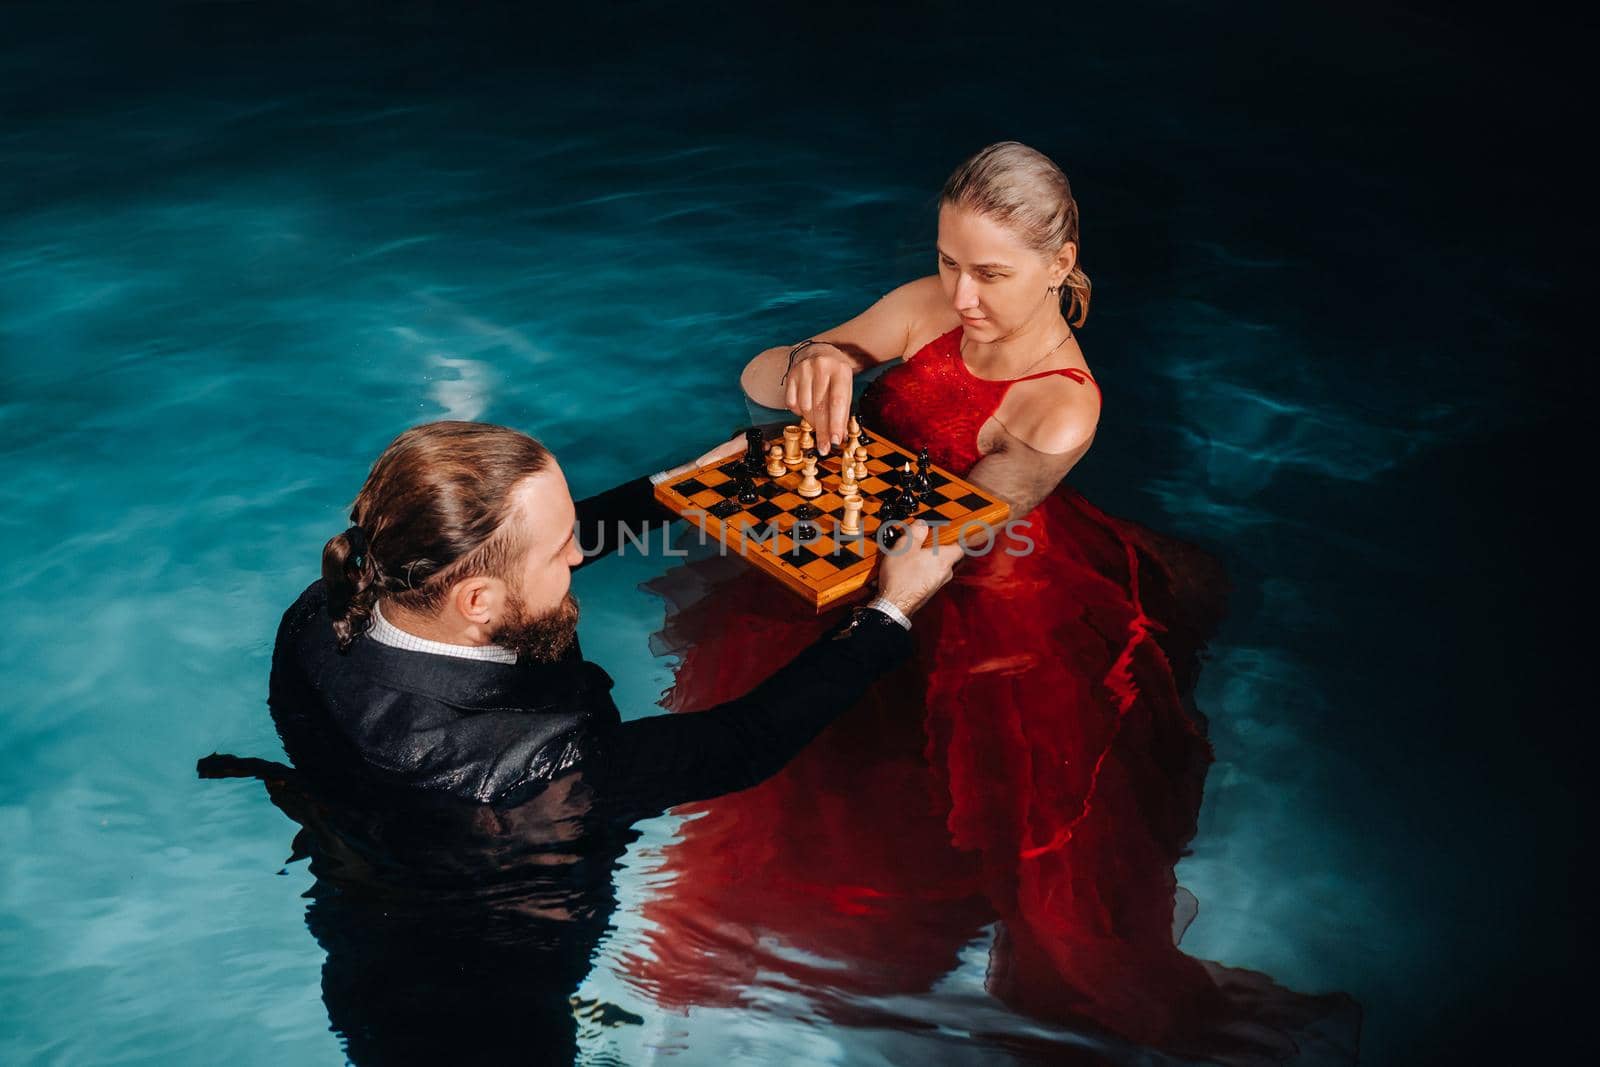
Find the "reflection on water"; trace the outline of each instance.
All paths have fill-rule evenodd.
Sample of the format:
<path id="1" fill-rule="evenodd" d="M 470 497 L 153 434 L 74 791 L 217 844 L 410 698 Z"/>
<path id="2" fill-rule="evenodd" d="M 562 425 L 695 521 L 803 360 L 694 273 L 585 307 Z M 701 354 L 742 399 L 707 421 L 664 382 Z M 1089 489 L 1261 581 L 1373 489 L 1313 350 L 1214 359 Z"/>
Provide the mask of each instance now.
<path id="1" fill-rule="evenodd" d="M 321 795 L 289 767 L 213 756 L 201 762 L 201 777 L 260 777 L 274 805 L 299 825 L 289 861 L 307 859 L 315 881 L 307 893 L 306 923 L 325 955 L 321 987 L 331 1024 L 355 1064 L 519 1062 L 565 1064 L 576 1057 L 579 1013 L 601 1026 L 642 1021 L 620 1007 L 581 1003 L 576 996 L 616 904 L 611 871 L 632 837 L 596 809 L 581 780 L 573 775 L 519 806 L 497 810 L 442 798 L 388 793 Z"/>

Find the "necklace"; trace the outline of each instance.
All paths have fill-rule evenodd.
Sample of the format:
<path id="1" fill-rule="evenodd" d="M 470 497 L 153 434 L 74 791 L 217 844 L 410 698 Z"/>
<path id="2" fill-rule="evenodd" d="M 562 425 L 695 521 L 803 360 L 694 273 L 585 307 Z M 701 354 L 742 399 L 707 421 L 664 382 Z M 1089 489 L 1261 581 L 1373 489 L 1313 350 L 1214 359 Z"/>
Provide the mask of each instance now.
<path id="1" fill-rule="evenodd" d="M 999 379 L 992 379 L 996 381 L 1011 381 L 1022 377 L 1049 357 L 1072 337 L 1071 329 L 1053 346 L 1017 374 L 1009 378 Z M 966 363 L 965 356 L 965 348 L 967 341 L 964 335 L 960 343 L 961 358 L 964 364 Z"/>

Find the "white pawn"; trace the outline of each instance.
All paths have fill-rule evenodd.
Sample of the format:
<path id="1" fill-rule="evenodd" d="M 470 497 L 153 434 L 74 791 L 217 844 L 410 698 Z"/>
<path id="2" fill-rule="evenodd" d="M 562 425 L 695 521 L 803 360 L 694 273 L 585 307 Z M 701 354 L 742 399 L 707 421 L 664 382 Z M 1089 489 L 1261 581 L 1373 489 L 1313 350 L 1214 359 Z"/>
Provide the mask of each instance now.
<path id="1" fill-rule="evenodd" d="M 864 481 L 869 475 L 867 463 L 868 453 L 865 446 L 857 446 L 854 451 L 855 462 L 853 471 L 857 481 Z"/>
<path id="2" fill-rule="evenodd" d="M 766 470 L 770 477 L 780 477 L 788 472 L 783 458 L 784 448 L 780 445 L 774 444 L 769 448 L 768 455 L 769 459 Z"/>
<path id="3" fill-rule="evenodd" d="M 796 491 L 801 497 L 814 498 L 819 496 L 823 493 L 823 488 L 817 476 L 816 457 L 808 457 L 803 468 L 803 477 Z"/>

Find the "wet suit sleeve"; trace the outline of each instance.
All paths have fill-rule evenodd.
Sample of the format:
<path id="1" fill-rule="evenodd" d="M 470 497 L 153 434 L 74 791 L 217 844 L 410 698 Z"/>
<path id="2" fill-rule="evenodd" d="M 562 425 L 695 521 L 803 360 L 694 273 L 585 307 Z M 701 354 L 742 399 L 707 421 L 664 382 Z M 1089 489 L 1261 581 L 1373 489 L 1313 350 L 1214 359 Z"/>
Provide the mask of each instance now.
<path id="1" fill-rule="evenodd" d="M 625 532 L 631 533 L 637 545 L 648 544 L 647 536 L 677 516 L 654 499 L 654 487 L 646 475 L 576 503 L 576 531 L 579 545 L 585 556 L 580 569 L 616 551 L 625 538 Z"/>
<path id="2" fill-rule="evenodd" d="M 603 791 L 621 809 L 642 814 L 754 786 L 778 771 L 877 680 L 910 657 L 914 642 L 908 631 L 879 611 L 859 609 L 744 697 L 695 713 L 657 715 L 622 723 L 609 739 L 598 769 Z"/>

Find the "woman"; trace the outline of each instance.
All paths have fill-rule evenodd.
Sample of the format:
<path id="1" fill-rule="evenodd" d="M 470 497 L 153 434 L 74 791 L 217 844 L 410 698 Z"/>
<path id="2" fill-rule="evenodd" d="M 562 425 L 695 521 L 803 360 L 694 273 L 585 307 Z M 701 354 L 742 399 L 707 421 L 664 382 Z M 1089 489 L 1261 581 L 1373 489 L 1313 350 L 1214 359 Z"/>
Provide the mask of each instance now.
<path id="1" fill-rule="evenodd" d="M 807 417 L 824 452 L 844 439 L 855 376 L 880 363 L 903 360 L 868 386 L 859 406 L 866 426 L 1005 498 L 1026 537 L 962 562 L 948 588 L 916 621 L 920 661 L 879 687 L 774 781 L 706 809 L 665 854 L 674 879 L 645 910 L 660 931 L 637 974 L 665 1000 L 721 1001 L 758 971 L 780 973 L 859 1008 L 861 997 L 925 989 L 955 966 L 957 951 L 998 918 L 987 985 L 1011 1006 L 1148 1046 L 1218 1055 L 1238 1047 L 1230 1033 L 1247 1016 L 1260 1023 L 1269 982 L 1195 961 L 1175 948 L 1175 864 L 1193 833 L 1210 750 L 1189 700 L 1201 645 L 1219 616 L 1224 582 L 1204 555 L 1100 512 L 1060 481 L 1092 445 L 1102 401 L 1074 331 L 1089 313 L 1090 282 L 1079 266 L 1078 210 L 1066 178 L 1046 156 L 1017 143 L 988 146 L 954 172 L 940 198 L 936 275 L 904 284 L 857 317 L 795 346 L 765 350 L 746 366 L 741 383 L 752 400 Z M 660 643 L 681 657 L 666 704 L 681 711 L 707 706 L 739 688 L 828 619 L 806 619 L 733 560 L 682 568 L 656 584 L 675 607 Z M 1257 1052 L 1290 1049 L 1280 1031 L 1347 1003 L 1274 996 L 1274 1030 L 1251 1027 Z"/>

